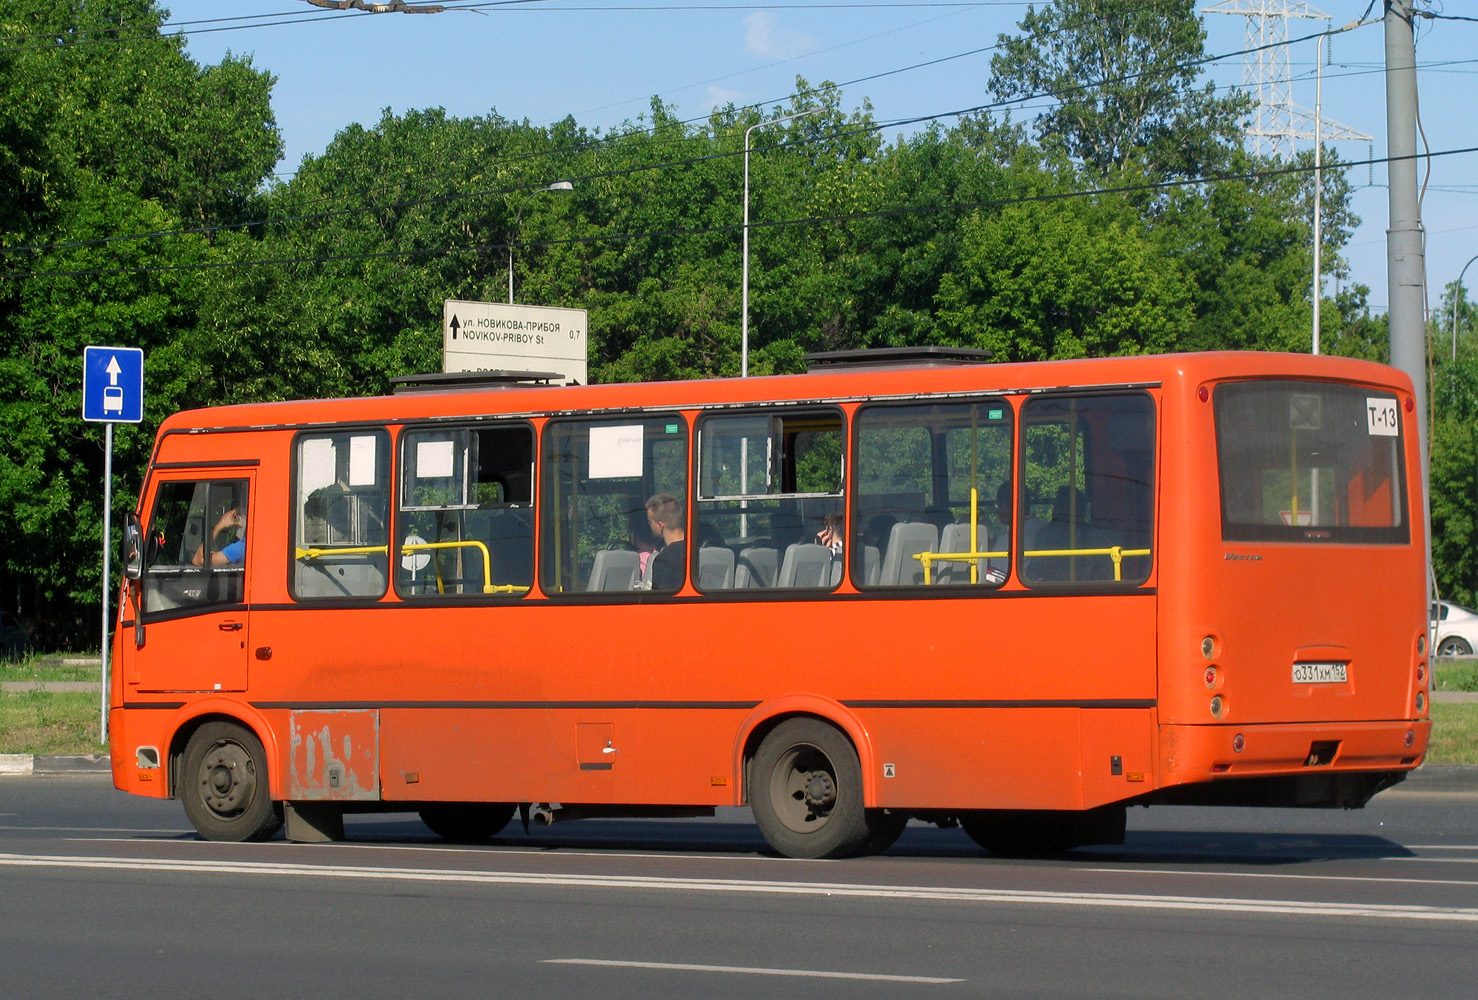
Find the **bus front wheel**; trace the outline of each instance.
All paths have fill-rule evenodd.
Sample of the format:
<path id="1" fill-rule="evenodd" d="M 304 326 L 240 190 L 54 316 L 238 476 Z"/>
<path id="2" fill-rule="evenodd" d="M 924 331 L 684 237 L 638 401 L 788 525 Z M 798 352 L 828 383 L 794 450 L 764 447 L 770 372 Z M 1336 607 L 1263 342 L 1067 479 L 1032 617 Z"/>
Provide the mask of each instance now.
<path id="1" fill-rule="evenodd" d="M 780 854 L 794 858 L 842 858 L 865 851 L 873 834 L 864 805 L 859 756 L 848 738 L 836 728 L 815 718 L 793 718 L 781 723 L 762 740 L 752 763 L 750 794 L 752 812 L 766 841 Z"/>
<path id="2" fill-rule="evenodd" d="M 187 743 L 178 791 L 188 817 L 195 829 L 207 840 L 230 842 L 259 841 L 270 837 L 281 827 L 283 820 L 281 806 L 271 800 L 264 747 L 251 731 L 231 723 L 211 722 L 200 727 Z"/>

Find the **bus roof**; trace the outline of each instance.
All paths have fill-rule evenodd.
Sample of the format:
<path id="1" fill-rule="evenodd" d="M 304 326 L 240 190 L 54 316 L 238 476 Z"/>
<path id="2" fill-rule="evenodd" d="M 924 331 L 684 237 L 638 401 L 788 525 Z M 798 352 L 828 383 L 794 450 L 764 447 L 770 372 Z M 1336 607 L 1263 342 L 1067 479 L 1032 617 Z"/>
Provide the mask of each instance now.
<path id="1" fill-rule="evenodd" d="M 160 432 L 198 429 L 264 429 L 272 427 L 369 421 L 386 423 L 464 415 L 545 415 L 607 409 L 680 409 L 773 402 L 905 398 L 923 393 L 978 392 L 1036 392 L 1080 387 L 1149 386 L 1172 381 L 1191 384 L 1241 378 L 1308 378 L 1361 382 L 1411 392 L 1410 380 L 1395 368 L 1359 359 L 1286 353 L 1231 351 L 1069 360 L 961 365 L 904 364 L 818 370 L 813 373 L 667 382 L 618 383 L 584 386 L 552 386 L 434 389 L 383 396 L 250 403 L 183 411 L 164 420 Z"/>

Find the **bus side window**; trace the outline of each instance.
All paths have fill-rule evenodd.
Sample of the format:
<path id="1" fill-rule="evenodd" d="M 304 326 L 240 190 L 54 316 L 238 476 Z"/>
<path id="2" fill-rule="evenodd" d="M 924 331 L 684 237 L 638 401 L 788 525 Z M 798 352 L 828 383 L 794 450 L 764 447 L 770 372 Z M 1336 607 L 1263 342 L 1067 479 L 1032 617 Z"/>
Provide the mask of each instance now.
<path id="1" fill-rule="evenodd" d="M 501 598 L 519 598 L 529 593 L 533 568 L 532 481 L 534 438 L 531 425 L 519 423 L 506 426 L 433 430 L 411 429 L 401 435 L 400 488 L 395 571 L 397 589 L 402 595 L 431 597 L 481 594 Z"/>
<path id="2" fill-rule="evenodd" d="M 984 399 L 923 404 L 876 404 L 863 407 L 857 417 L 851 568 L 854 582 L 862 587 L 949 587 L 968 584 L 980 588 L 999 586 L 1008 578 L 1012 548 L 1009 505 L 1012 461 L 1012 409 L 1004 399 Z"/>
<path id="3" fill-rule="evenodd" d="M 699 425 L 698 554 L 698 589 L 707 593 L 737 589 L 799 588 L 829 590 L 839 584 L 842 576 L 844 433 L 842 412 L 834 409 L 817 409 L 814 405 L 747 414 L 705 416 Z"/>
<path id="4" fill-rule="evenodd" d="M 1116 583 L 1137 585 L 1150 577 L 1153 509 L 1154 404 L 1146 394 L 1043 397 L 1028 401 L 1022 412 L 1022 459 L 1026 496 L 1023 514 L 1042 521 L 1023 550 L 1022 578 L 1029 585 Z"/>
<path id="5" fill-rule="evenodd" d="M 297 599 L 347 598 L 378 598 L 386 592 L 388 557 L 389 449 L 388 433 L 380 430 L 355 430 L 330 433 L 304 432 L 295 442 L 294 566 L 291 591 Z"/>
<path id="6" fill-rule="evenodd" d="M 628 594 L 652 589 L 653 566 L 662 544 L 649 529 L 647 500 L 665 495 L 677 499 L 679 512 L 687 512 L 687 423 L 678 413 L 549 422 L 542 436 L 542 497 L 540 536 L 540 585 L 547 595 L 583 593 Z M 688 548 L 698 545 L 699 533 L 683 520 L 684 539 L 670 543 L 681 548 L 664 558 L 686 569 Z"/>
<path id="7" fill-rule="evenodd" d="M 244 595 L 245 550 L 245 519 L 248 513 L 248 486 L 246 480 L 183 480 L 160 483 L 146 533 L 143 585 L 143 607 L 145 616 L 189 608 L 241 603 Z"/>

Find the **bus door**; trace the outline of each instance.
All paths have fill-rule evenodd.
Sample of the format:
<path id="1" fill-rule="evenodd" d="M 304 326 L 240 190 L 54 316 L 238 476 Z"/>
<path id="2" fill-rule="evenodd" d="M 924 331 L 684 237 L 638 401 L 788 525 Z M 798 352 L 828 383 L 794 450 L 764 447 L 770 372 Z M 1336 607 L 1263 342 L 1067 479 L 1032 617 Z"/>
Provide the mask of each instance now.
<path id="1" fill-rule="evenodd" d="M 142 692 L 197 691 L 242 691 L 246 688 L 249 634 L 248 604 L 253 475 L 248 471 L 202 478 L 185 473 L 158 481 L 144 528 L 144 565 L 135 617 L 135 642 L 124 644 L 124 673 L 127 690 Z"/>

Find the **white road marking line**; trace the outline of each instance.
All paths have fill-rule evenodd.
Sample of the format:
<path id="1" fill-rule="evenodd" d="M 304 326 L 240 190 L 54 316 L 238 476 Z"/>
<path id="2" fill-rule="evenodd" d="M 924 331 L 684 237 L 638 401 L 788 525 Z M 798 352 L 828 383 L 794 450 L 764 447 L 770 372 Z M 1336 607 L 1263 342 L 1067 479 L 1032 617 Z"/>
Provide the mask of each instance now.
<path id="1" fill-rule="evenodd" d="M 1413 851 L 1427 850 L 1446 851 L 1478 851 L 1478 845 L 1432 844 L 1434 845 L 1402 845 L 1405 849 Z"/>
<path id="2" fill-rule="evenodd" d="M 1351 876 L 1311 874 L 1186 870 L 1155 868 L 1142 869 L 1102 867 L 1083 867 L 1072 870 L 1088 873 L 1195 876 L 1223 878 L 1270 879 L 1347 882 L 1463 886 L 1478 886 L 1478 881 L 1375 876 Z"/>
<path id="3" fill-rule="evenodd" d="M 831 859 L 796 859 L 761 855 L 711 854 L 692 852 L 648 853 L 634 853 L 615 848 L 603 850 L 575 850 L 560 848 L 509 848 L 490 843 L 483 846 L 465 846 L 426 844 L 378 844 L 337 841 L 331 846 L 359 851 L 442 853 L 474 855 L 531 855 L 563 858 L 578 857 L 625 858 L 637 859 L 727 861 L 777 864 L 835 864 Z M 232 843 L 191 839 L 176 842 L 207 847 L 270 850 L 294 846 L 291 842 L 259 843 Z M 109 837 L 77 837 L 62 839 L 70 843 L 113 843 L 140 844 L 137 838 Z M 132 831 L 143 833 L 172 831 Z"/>
<path id="4" fill-rule="evenodd" d="M 99 830 L 95 827 L 64 827 L 40 826 L 0 825 L 0 831 L 72 833 L 87 833 Z M 176 836 L 187 833 L 194 834 L 194 829 L 187 827 L 177 828 L 108 828 L 106 832 L 127 834 Z M 70 840 L 104 840 L 128 843 L 138 843 L 137 838 L 64 838 Z"/>
<path id="5" fill-rule="evenodd" d="M 437 882 L 492 885 L 526 885 L 620 889 L 715 892 L 881 899 L 906 899 L 1011 905 L 1039 905 L 1343 917 L 1478 923 L 1478 908 L 1383 904 L 1367 904 L 1164 895 L 984 889 L 943 887 L 628 876 L 616 876 L 396 868 L 369 868 L 251 862 L 202 862 L 124 858 L 0 854 L 0 867 L 34 867 L 327 878 Z"/>
<path id="6" fill-rule="evenodd" d="M 1419 857 L 1390 857 L 1382 860 L 1397 862 L 1422 862 L 1442 864 L 1478 864 L 1478 858 L 1459 857 L 1453 858 Z"/>
<path id="7" fill-rule="evenodd" d="M 964 982 L 964 979 L 936 977 L 825 971 L 756 967 L 737 967 L 697 964 L 567 958 L 541 960 L 541 964 L 554 964 L 680 971 L 708 972 L 779 976 L 893 982 L 898 983 L 943 984 Z"/>

